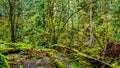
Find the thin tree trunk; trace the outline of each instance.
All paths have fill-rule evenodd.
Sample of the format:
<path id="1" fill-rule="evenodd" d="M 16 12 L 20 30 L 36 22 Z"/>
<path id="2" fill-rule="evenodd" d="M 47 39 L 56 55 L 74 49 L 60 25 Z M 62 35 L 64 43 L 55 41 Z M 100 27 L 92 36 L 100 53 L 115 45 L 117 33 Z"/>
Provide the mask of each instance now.
<path id="1" fill-rule="evenodd" d="M 94 44 L 94 34 L 93 36 L 94 30 L 92 25 L 93 21 L 93 0 L 90 0 L 90 45 L 93 46 Z"/>

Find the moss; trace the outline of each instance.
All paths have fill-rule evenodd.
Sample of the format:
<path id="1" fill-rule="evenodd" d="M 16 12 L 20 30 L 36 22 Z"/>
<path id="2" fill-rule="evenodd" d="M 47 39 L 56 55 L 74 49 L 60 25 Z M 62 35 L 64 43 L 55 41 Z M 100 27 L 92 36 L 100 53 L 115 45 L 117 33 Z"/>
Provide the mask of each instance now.
<path id="1" fill-rule="evenodd" d="M 14 52 L 18 52 L 26 50 L 24 51 L 29 50 L 32 48 L 32 45 L 20 43 L 16 43 L 8 42 L 0 40 L 0 46 L 1 44 L 0 49 L 0 53 L 5 54 L 6 54 Z"/>
<path id="2" fill-rule="evenodd" d="M 18 48 L 8 48 L 0 49 L 0 53 L 5 54 L 17 52 L 19 52 L 23 50 L 29 50 L 31 48 L 25 47 L 20 47 Z"/>
<path id="3" fill-rule="evenodd" d="M 7 42 L 2 40 L 0 40 L 0 44 L 3 44 L 10 47 L 17 48 L 22 47 L 25 48 L 23 47 L 32 48 L 32 45 L 28 44 L 18 43 Z"/>
<path id="4" fill-rule="evenodd" d="M 77 61 L 79 65 L 80 64 L 81 66 L 84 66 L 83 68 L 91 66 L 89 61 L 88 61 L 87 60 L 99 61 L 100 60 L 93 57 L 91 54 L 94 54 L 94 53 L 91 53 L 91 52 L 95 52 L 101 50 L 101 48 L 97 48 L 98 49 L 92 50 L 92 51 L 89 50 L 86 50 L 86 51 L 85 50 L 81 52 L 78 50 L 73 48 L 73 49 L 67 48 L 68 47 L 62 46 L 62 45 L 56 45 L 55 47 L 58 48 L 58 49 L 55 49 L 59 51 L 58 49 L 66 48 L 67 50 L 72 51 L 73 54 L 70 56 L 69 57 L 71 57 L 72 56 L 73 59 L 77 59 L 75 61 Z M 103 63 L 105 65 L 113 68 L 120 68 L 117 65 L 113 64 L 112 65 L 107 63 L 103 61 L 100 62 Z M 90 54 L 88 55 L 82 52 L 89 52 L 90 51 Z M 59 62 L 58 63 L 60 64 Z M 81 61 L 83 61 L 81 62 Z M 86 59 L 86 60 L 85 59 Z M 85 61 L 84 61 L 85 60 Z M 56 61 L 57 62 L 57 61 Z"/>
<path id="5" fill-rule="evenodd" d="M 62 61 L 58 60 L 54 54 L 52 53 L 54 52 L 49 52 L 47 53 L 49 57 L 50 55 L 50 58 L 54 59 L 53 60 L 53 62 L 57 68 L 65 68 L 64 63 L 63 65 Z"/>
<path id="6" fill-rule="evenodd" d="M 57 68 L 65 68 L 64 64 L 60 61 L 61 60 L 56 59 L 52 62 L 54 62 Z"/>
<path id="7" fill-rule="evenodd" d="M 113 68 L 120 68 L 118 65 L 118 62 L 114 62 L 116 63 L 112 63 L 111 66 Z"/>

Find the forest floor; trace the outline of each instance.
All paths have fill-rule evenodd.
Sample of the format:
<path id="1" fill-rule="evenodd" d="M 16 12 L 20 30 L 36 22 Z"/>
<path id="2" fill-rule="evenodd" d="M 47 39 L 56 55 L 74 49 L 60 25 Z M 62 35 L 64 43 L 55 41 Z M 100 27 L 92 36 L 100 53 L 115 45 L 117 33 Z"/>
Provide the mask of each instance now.
<path id="1" fill-rule="evenodd" d="M 68 57 L 63 54 L 65 53 L 61 53 L 54 49 L 46 48 L 35 47 L 29 44 L 17 43 L 11 43 L 3 41 L 0 41 L 0 53 L 4 55 L 6 56 L 4 57 L 7 57 L 8 62 L 10 66 L 10 68 L 70 68 L 71 63 L 68 59 Z"/>
<path id="2" fill-rule="evenodd" d="M 10 60 L 9 59 L 10 64 L 10 68 L 56 68 L 51 64 L 50 64 L 52 61 L 52 59 L 46 55 L 42 56 L 40 55 L 38 56 L 30 54 L 30 52 L 25 53 L 25 52 L 21 53 L 14 53 L 6 55 L 8 56 Z"/>
<path id="3" fill-rule="evenodd" d="M 25 44 L 9 43 L 1 41 L 0 44 L 1 44 L 0 51 L 3 54 L 8 57 L 8 61 L 9 61 L 10 68 L 76 68 L 71 66 L 75 63 L 74 62 L 73 59 L 80 62 L 77 63 L 81 63 L 81 67 L 82 67 L 85 68 L 87 64 L 89 67 L 90 65 L 95 67 L 110 68 L 119 68 L 118 65 L 119 64 L 113 63 L 109 63 L 111 60 L 110 58 L 106 59 L 107 60 L 109 59 L 110 61 L 106 62 L 108 61 L 101 60 L 98 58 L 102 56 L 99 56 L 99 54 L 98 55 L 98 57 L 94 57 L 94 53 L 95 55 L 97 52 L 98 54 L 101 48 L 96 47 L 89 49 L 85 49 L 85 51 L 83 50 L 84 51 L 79 51 L 73 48 L 72 50 L 71 48 L 61 45 L 63 44 L 54 45 L 53 48 L 49 49 L 51 48 L 40 48 L 34 47 L 31 45 L 26 44 L 25 46 Z M 120 43 L 118 42 L 117 42 L 113 44 L 109 47 L 110 48 L 106 47 L 106 51 L 108 51 L 106 53 L 108 57 L 109 57 L 109 56 L 114 58 L 115 57 L 119 57 L 119 55 Z M 85 67 L 82 66 L 86 65 L 85 66 Z M 76 67 L 79 68 L 80 68 L 80 67 Z M 108 45 L 107 43 L 106 45 Z"/>
<path id="4" fill-rule="evenodd" d="M 47 53 L 42 51 L 40 52 L 41 51 L 30 50 L 28 51 L 16 53 L 11 53 L 7 55 L 5 55 L 9 58 L 10 68 L 56 68 L 56 66 L 54 62 L 54 59 L 47 55 Z M 62 63 L 63 61 L 63 65 L 64 64 L 66 68 L 70 68 L 70 65 L 67 61 L 66 63 L 65 57 L 61 57 L 60 55 L 56 54 L 57 59 L 59 59 Z"/>
<path id="5" fill-rule="evenodd" d="M 16 57 L 14 59 L 10 60 L 10 68 L 19 68 L 19 67 L 23 67 L 23 68 L 56 68 L 53 66 L 49 64 L 52 60 L 49 57 L 45 56 L 43 58 L 40 59 L 32 58 L 29 57 L 29 55 L 21 55 L 21 54 L 9 54 L 8 56 L 10 56 L 11 58 Z M 15 59 L 15 60 L 14 59 Z"/>

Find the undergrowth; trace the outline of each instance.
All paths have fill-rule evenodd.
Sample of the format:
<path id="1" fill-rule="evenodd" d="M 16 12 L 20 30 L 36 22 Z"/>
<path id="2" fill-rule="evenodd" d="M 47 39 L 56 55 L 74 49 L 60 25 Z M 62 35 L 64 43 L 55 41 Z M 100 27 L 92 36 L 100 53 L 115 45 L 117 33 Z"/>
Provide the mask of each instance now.
<path id="1" fill-rule="evenodd" d="M 0 68 L 10 68 L 7 60 L 7 57 L 1 54 L 0 55 Z"/>

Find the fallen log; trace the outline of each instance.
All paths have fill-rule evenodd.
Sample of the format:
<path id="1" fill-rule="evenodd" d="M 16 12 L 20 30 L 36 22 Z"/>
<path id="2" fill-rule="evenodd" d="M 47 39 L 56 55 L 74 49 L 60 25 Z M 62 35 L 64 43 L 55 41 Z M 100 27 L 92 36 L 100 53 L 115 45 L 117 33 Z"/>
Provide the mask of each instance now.
<path id="1" fill-rule="evenodd" d="M 4 44 L 6 46 L 11 47 L 15 47 L 13 48 L 18 47 L 31 47 L 31 49 L 33 45 L 21 43 L 18 43 L 8 42 L 1 40 L 0 39 L 0 44 Z"/>
<path id="2" fill-rule="evenodd" d="M 69 50 L 75 53 L 77 53 L 75 54 L 85 58 L 86 60 L 90 60 L 88 61 L 93 64 L 96 63 L 102 66 L 104 65 L 105 68 L 120 68 L 118 66 L 111 64 L 107 63 L 103 61 L 93 57 L 81 52 L 75 49 L 72 49 L 68 47 L 59 45 L 55 45 L 54 48 L 56 48 L 56 47 L 60 49 L 61 47 L 63 49 L 64 48 L 68 50 L 69 52 Z"/>
<path id="3" fill-rule="evenodd" d="M 32 48 L 26 47 L 21 47 L 17 48 L 8 48 L 0 49 L 0 53 L 4 54 L 5 55 L 12 53 L 18 53 L 18 52 L 26 50 L 27 51 L 31 49 Z"/>

